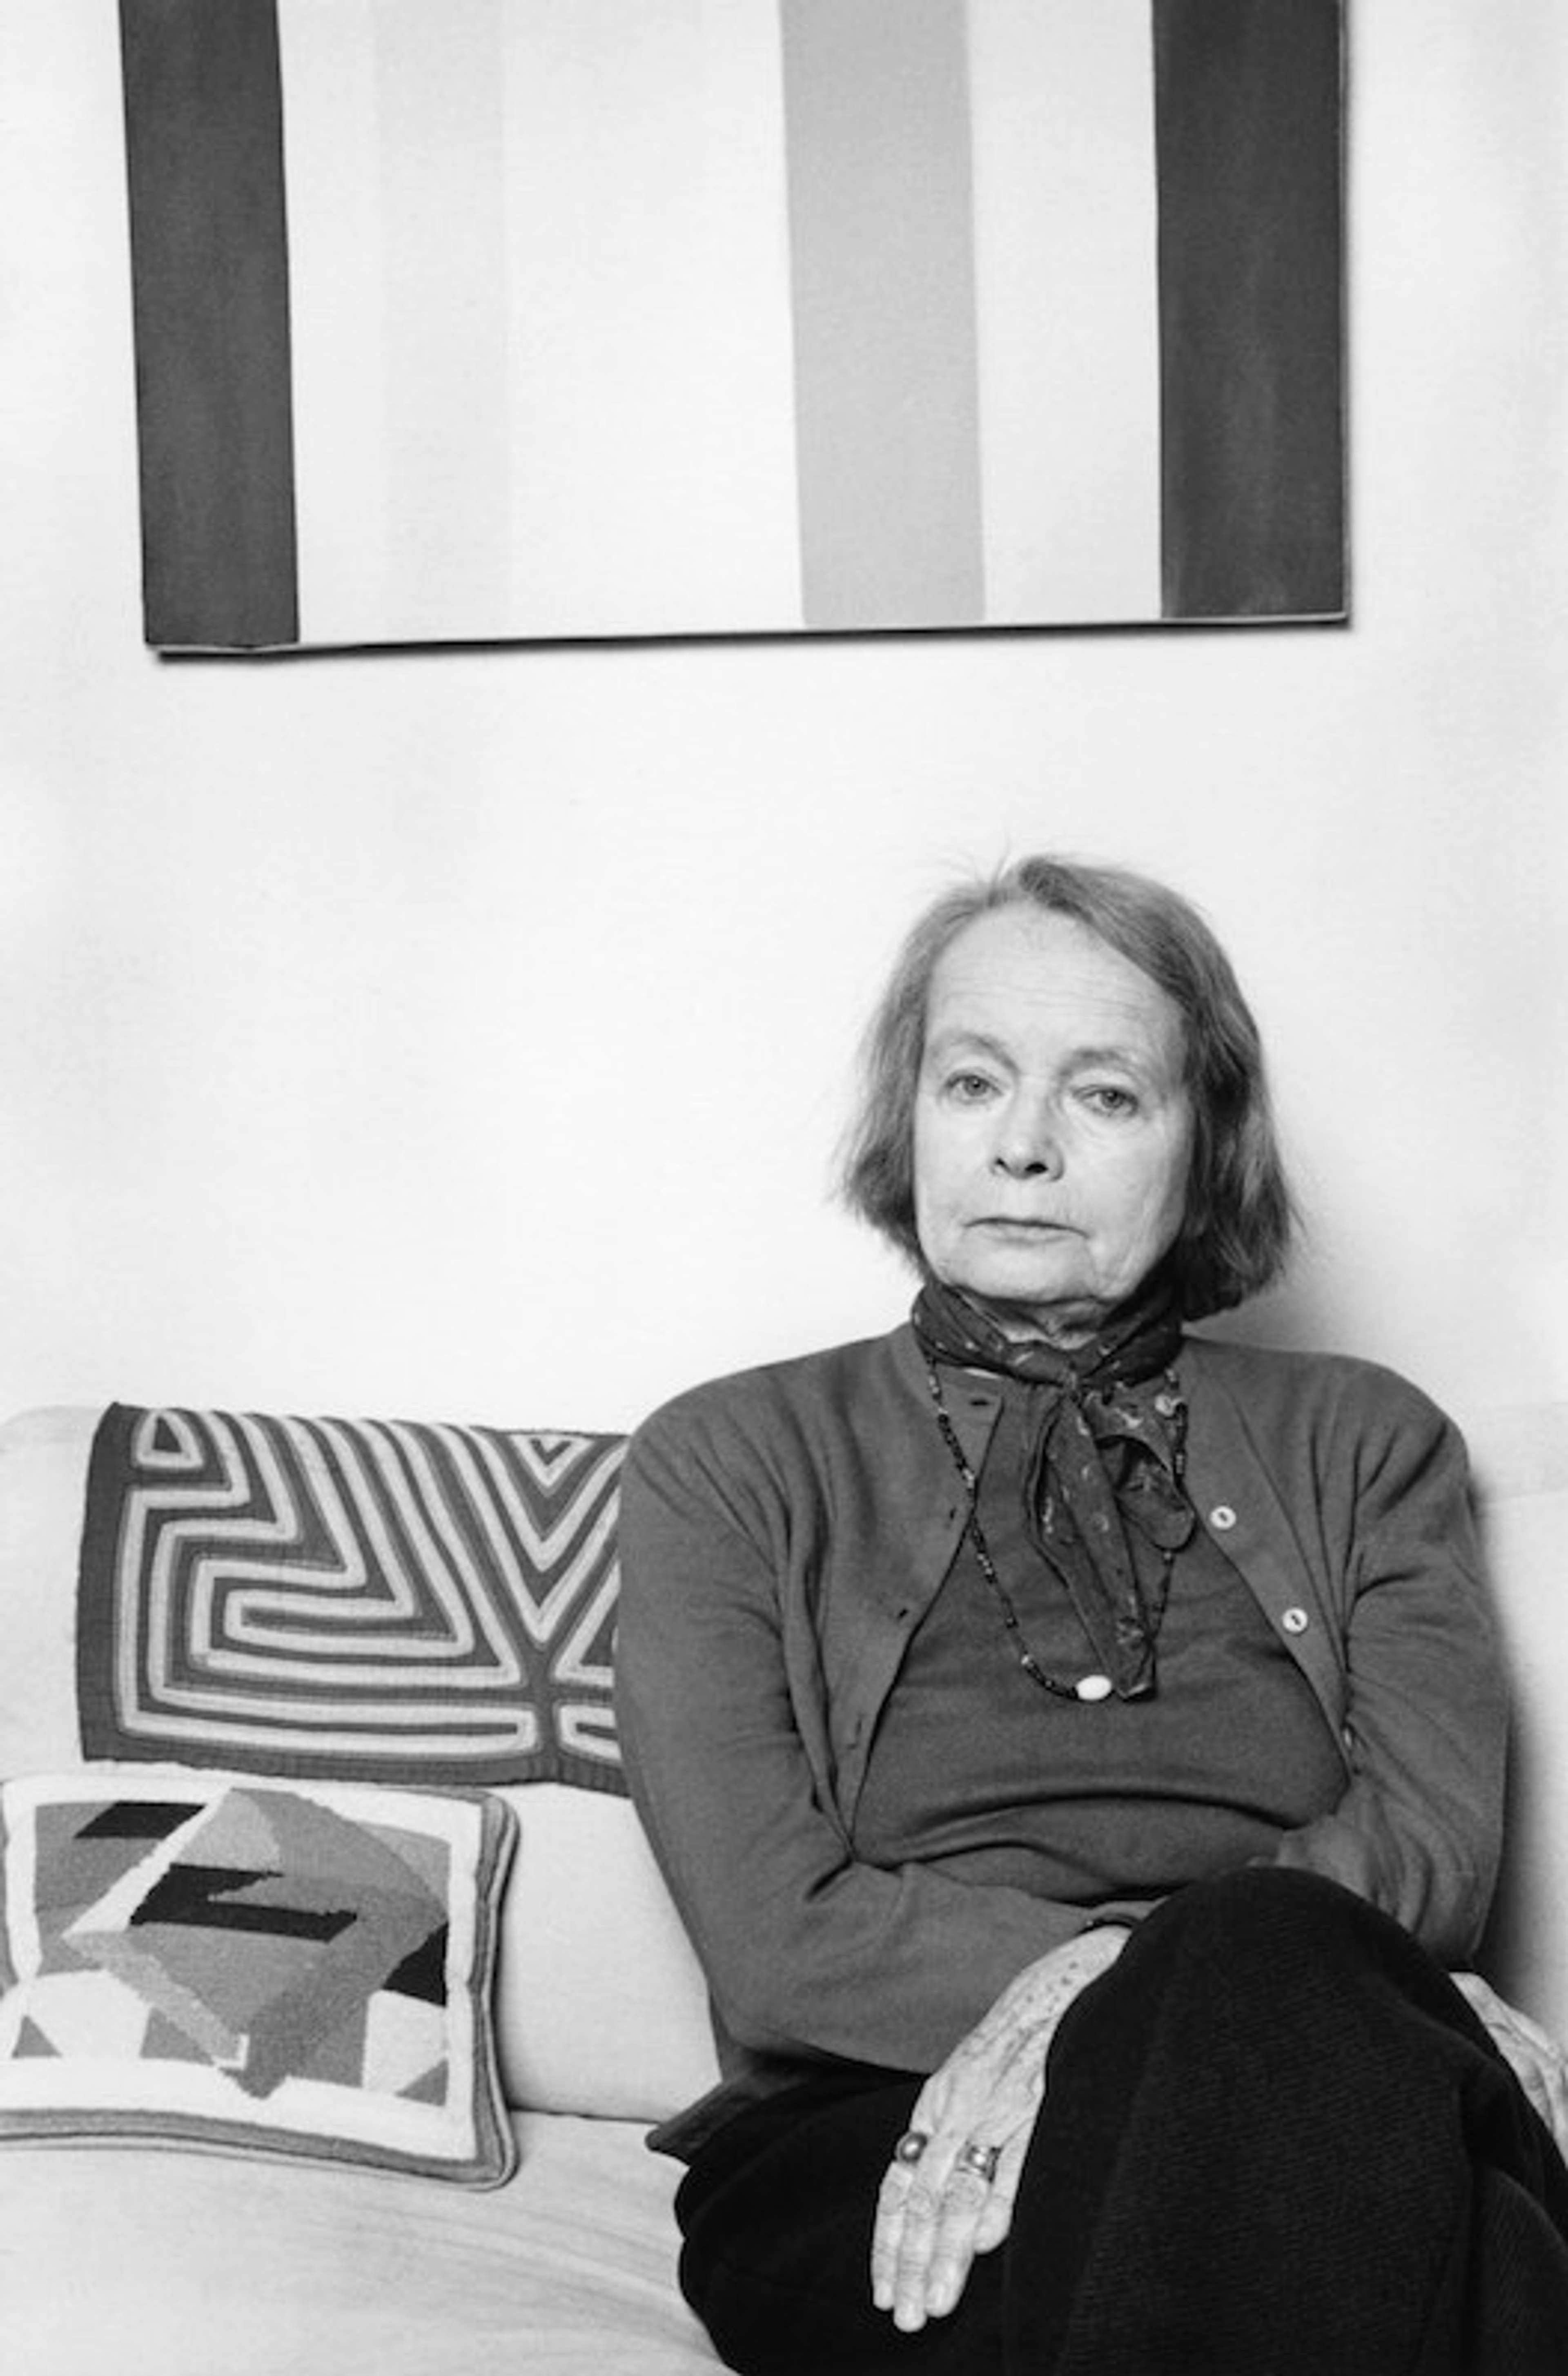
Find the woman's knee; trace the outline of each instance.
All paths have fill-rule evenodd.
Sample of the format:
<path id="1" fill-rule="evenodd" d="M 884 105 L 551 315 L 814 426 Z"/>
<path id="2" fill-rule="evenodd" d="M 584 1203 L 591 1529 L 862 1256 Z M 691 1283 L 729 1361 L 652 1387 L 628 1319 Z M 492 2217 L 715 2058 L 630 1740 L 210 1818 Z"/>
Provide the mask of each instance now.
<path id="1" fill-rule="evenodd" d="M 1452 1985 L 1417 1942 L 1387 1916 L 1341 1885 L 1319 1875 L 1268 1868 L 1251 1868 L 1189 1885 L 1169 1898 L 1141 1925 L 1110 1975 L 1120 1995 L 1144 1997 L 1146 2011 L 1181 2007 L 1232 2021 L 1249 2007 L 1265 2025 L 1325 2020 L 1335 2003 L 1384 1999 L 1418 2003 L 1441 2019 Z"/>
<path id="2" fill-rule="evenodd" d="M 1359 1957 L 1370 1950 L 1413 1948 L 1415 1942 L 1384 1915 L 1341 1884 L 1317 1874 L 1273 1867 L 1252 1867 L 1190 1884 L 1168 1897 L 1140 1927 L 1134 1938 L 1144 1948 L 1271 1960 L 1346 1949 Z"/>

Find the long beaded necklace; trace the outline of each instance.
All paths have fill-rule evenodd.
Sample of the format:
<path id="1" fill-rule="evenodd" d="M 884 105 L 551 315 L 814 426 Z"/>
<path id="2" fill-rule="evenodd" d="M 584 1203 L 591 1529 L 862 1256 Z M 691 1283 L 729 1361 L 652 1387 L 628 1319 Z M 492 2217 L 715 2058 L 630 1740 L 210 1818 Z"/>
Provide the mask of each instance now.
<path id="1" fill-rule="evenodd" d="M 1013 1641 L 1019 1665 L 1037 1686 L 1055 1697 L 1089 1704 L 1104 1701 L 1115 1689 L 1111 1677 L 1099 1670 L 1087 1673 L 1073 1683 L 1053 1676 L 1043 1668 L 1028 1643 L 1016 1605 L 1000 1576 L 979 1515 L 979 1479 L 963 1449 L 947 1411 L 936 1366 L 928 1354 L 924 1364 L 938 1426 L 966 1492 L 966 1531 L 978 1565 L 999 1607 L 1004 1627 Z M 1185 1412 L 1174 1372 L 1167 1369 L 1160 1414 L 1173 1421 L 1172 1473 L 1178 1487 L 1183 1483 L 1185 1472 Z M 1162 1547 L 1160 1574 L 1151 1601 L 1144 1610 L 1143 1638 L 1151 1648 L 1158 1637 L 1167 1607 L 1176 1551 L 1173 1547 Z"/>

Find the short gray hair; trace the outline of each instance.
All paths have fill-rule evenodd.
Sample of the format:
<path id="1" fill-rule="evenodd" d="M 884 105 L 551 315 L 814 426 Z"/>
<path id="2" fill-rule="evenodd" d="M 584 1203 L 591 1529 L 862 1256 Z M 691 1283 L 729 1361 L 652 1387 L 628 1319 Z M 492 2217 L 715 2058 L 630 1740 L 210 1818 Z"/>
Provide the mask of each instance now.
<path id="1" fill-rule="evenodd" d="M 1185 1316 L 1193 1320 L 1234 1306 L 1275 1281 L 1287 1263 L 1297 1217 L 1274 1125 L 1260 1036 L 1225 951 L 1197 909 L 1168 886 L 1136 873 L 1036 855 L 961 885 L 932 902 L 908 934 L 865 1038 L 860 1103 L 846 1141 L 840 1188 L 849 1206 L 919 1264 L 914 1194 L 913 1121 L 931 980 L 943 954 L 962 930 L 983 914 L 1024 906 L 1072 918 L 1164 990 L 1181 1015 L 1195 1131 L 1186 1214 L 1174 1253 Z"/>

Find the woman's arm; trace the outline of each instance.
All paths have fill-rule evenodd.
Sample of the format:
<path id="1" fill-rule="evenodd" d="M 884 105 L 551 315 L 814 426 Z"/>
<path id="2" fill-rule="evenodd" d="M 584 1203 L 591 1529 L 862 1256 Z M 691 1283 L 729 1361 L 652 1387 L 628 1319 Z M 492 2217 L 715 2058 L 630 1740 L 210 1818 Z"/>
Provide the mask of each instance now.
<path id="1" fill-rule="evenodd" d="M 1333 1812 L 1285 1836 L 1269 1862 L 1324 1872 L 1379 1905 L 1451 1967 L 1471 1955 L 1490 1903 L 1501 1847 L 1507 1722 L 1506 1691 L 1470 1505 L 1467 1458 L 1459 1433 L 1423 1396 L 1377 1372 L 1380 1388 L 1372 1420 L 1348 1443 L 1345 1427 L 1330 1434 L 1320 1488 L 1324 1558 L 1340 1563 L 1347 1699 L 1344 1735 L 1352 1777 Z"/>
<path id="2" fill-rule="evenodd" d="M 766 1464 L 741 1430 L 728 1430 L 685 1404 L 660 1414 L 635 1436 L 625 1468 L 622 1527 L 623 1581 L 617 1646 L 618 1707 L 633 1795 L 701 1960 L 721 2020 L 731 2037 L 754 2050 L 817 2052 L 930 2072 L 981 2018 L 1018 1971 L 1085 1929 L 1086 1913 L 1011 1889 L 961 1883 L 914 1865 L 886 1871 L 858 1860 L 814 1773 L 801 1734 L 785 1656 L 782 1575 L 791 1519 Z M 812 1689 L 826 1697 L 836 1679 L 821 1676 Z"/>

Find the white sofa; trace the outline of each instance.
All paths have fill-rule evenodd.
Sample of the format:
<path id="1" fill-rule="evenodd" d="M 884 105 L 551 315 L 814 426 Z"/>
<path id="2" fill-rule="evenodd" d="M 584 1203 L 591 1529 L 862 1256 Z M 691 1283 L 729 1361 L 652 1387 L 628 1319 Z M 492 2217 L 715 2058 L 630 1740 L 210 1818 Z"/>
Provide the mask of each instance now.
<path id="1" fill-rule="evenodd" d="M 502 1921 L 497 1998 L 503 2077 L 520 2150 L 516 2174 L 493 2191 L 474 2192 L 434 2178 L 116 2143 L 0 2144 L 0 2333 L 6 2367 L 35 2376 L 683 2376 L 718 2363 L 674 2287 L 673 2166 L 646 2150 L 647 2124 L 707 2087 L 716 2076 L 701 1978 L 625 1799 L 548 1782 L 506 1791 L 519 1825 Z M 1467 1427 L 1519 1700 L 1510 1859 L 1484 1958 L 1490 1978 L 1538 2019 L 1568 2035 L 1568 1407 L 1477 1413 Z M 97 1411 L 29 1412 L 0 1428 L 0 1600 L 7 1645 L 0 1673 L 0 1774 L 50 1772 L 80 1764 L 75 1688 L 75 1590 L 89 1450 Z"/>

